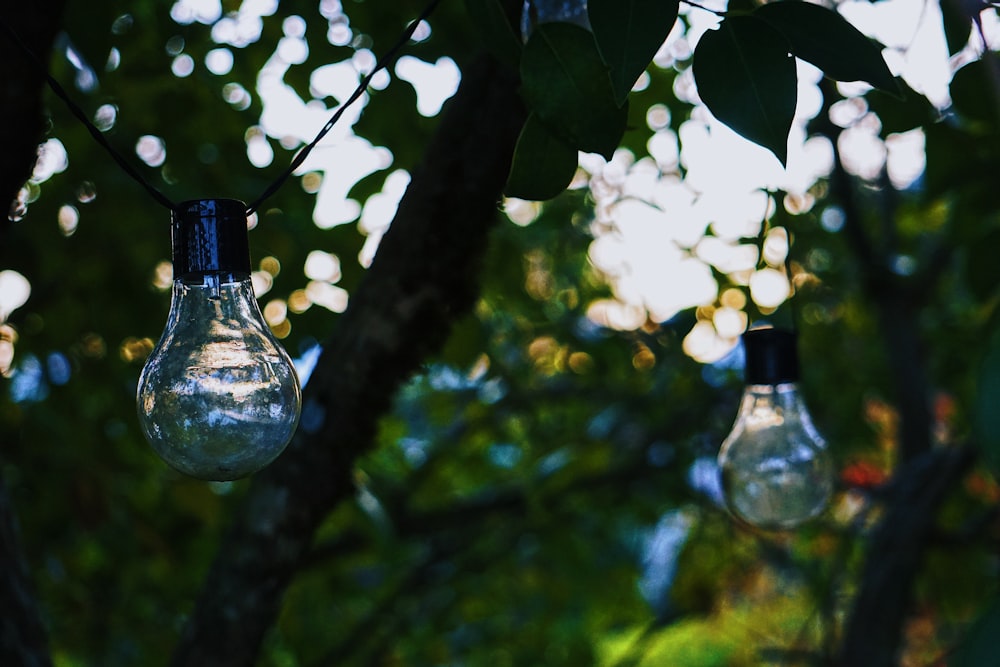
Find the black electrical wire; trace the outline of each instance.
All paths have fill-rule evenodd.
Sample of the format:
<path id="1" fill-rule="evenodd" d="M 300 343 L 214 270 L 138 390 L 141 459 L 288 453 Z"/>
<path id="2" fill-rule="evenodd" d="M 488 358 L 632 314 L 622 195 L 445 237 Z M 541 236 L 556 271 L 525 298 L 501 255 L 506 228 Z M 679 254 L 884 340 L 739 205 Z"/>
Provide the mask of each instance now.
<path id="1" fill-rule="evenodd" d="M 380 71 L 386 68 L 394 56 L 409 40 L 420 23 L 428 18 L 440 2 L 440 0 L 432 0 L 416 19 L 411 21 L 392 47 L 377 61 L 375 66 L 359 83 L 349 98 L 337 108 L 331 117 L 313 140 L 297 153 L 287 168 L 264 191 L 260 196 L 248 205 L 248 215 L 256 211 L 264 201 L 278 191 L 284 183 L 305 160 L 309 154 L 334 126 L 349 106 L 359 99 L 366 90 L 373 77 Z"/>
<path id="2" fill-rule="evenodd" d="M 417 18 L 410 22 L 395 43 L 376 63 L 374 68 L 363 77 L 349 98 L 339 106 L 313 140 L 297 152 L 289 165 L 247 208 L 247 216 L 258 210 L 263 202 L 278 191 L 287 180 L 335 125 L 349 106 L 356 102 L 367 89 L 373 77 L 388 66 L 397 53 L 406 45 L 421 22 L 427 19 L 442 0 L 431 0 Z M 154 186 L 119 153 L 88 117 L 86 112 L 74 102 L 62 85 L 50 74 L 45 66 L 28 45 L 24 43 L 14 29 L 4 21 L 0 19 L 0 28 L 27 58 L 30 63 L 45 79 L 47 84 L 53 92 L 85 127 L 98 144 L 106 150 L 123 171 L 144 188 L 158 203 L 172 211 L 177 209 L 177 204 Z"/>
<path id="3" fill-rule="evenodd" d="M 91 135 L 111 156 L 115 161 L 131 178 L 139 183 L 157 202 L 171 210 L 176 209 L 176 204 L 147 180 L 111 145 L 103 134 L 90 120 L 87 115 L 71 98 L 67 92 L 57 80 L 50 74 L 45 66 L 29 47 L 23 42 L 15 31 L 4 21 L 0 21 L 0 25 L 5 33 L 24 54 L 32 65 L 43 76 L 53 93 L 63 101 L 71 112 L 86 128 Z"/>

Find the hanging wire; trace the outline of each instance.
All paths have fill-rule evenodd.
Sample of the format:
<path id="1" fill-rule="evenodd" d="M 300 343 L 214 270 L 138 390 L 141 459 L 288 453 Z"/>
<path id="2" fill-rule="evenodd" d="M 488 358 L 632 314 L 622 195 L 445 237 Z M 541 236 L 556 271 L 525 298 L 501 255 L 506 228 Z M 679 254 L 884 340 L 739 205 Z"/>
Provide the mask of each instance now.
<path id="1" fill-rule="evenodd" d="M 783 264 L 784 273 L 789 283 L 789 295 L 783 303 L 787 303 L 791 322 L 790 330 L 794 333 L 798 333 L 798 326 L 799 314 L 797 302 L 795 298 L 798 292 L 794 284 L 792 261 L 791 257 L 793 242 L 793 235 L 787 224 L 781 227 L 775 227 L 771 225 L 768 213 L 771 202 L 779 205 L 776 200 L 780 191 L 765 190 L 768 200 L 756 240 L 758 252 L 757 270 L 767 267 L 768 263 L 764 255 L 764 249 L 767 238 L 771 230 L 780 228 L 784 230 L 787 244 Z"/>
<path id="2" fill-rule="evenodd" d="M 131 178 L 139 183 L 158 203 L 171 210 L 176 209 L 176 204 L 169 198 L 144 178 L 107 140 L 103 133 L 91 122 L 86 113 L 76 104 L 58 81 L 50 74 L 45 66 L 29 47 L 5 21 L 0 21 L 0 25 L 5 33 L 24 54 L 35 69 L 43 76 L 53 93 L 63 101 L 71 112 L 86 128 L 91 135 L 111 156 L 115 161 Z"/>
<path id="3" fill-rule="evenodd" d="M 784 260 L 784 268 L 790 287 L 790 294 L 787 300 L 789 306 L 789 310 L 791 321 L 791 329 L 793 333 L 798 333 L 799 310 L 797 301 L 798 291 L 794 283 L 794 277 L 791 257 L 793 244 L 793 234 L 786 224 L 785 229 L 787 248 Z"/>
<path id="4" fill-rule="evenodd" d="M 765 218 L 762 224 L 762 230 L 759 238 L 761 261 L 764 262 L 763 255 L 764 245 L 767 236 L 771 229 L 783 228 L 786 241 L 786 248 L 784 258 L 782 262 L 785 276 L 789 284 L 789 293 L 784 303 L 788 303 L 788 310 L 791 322 L 790 329 L 793 333 L 798 334 L 799 311 L 797 299 L 798 291 L 794 283 L 794 278 L 792 262 L 792 253 L 794 237 L 792 231 L 787 223 L 779 227 L 771 227 L 765 213 Z M 770 200 L 777 206 L 783 205 L 777 201 L 781 191 L 767 191 Z"/>
<path id="5" fill-rule="evenodd" d="M 332 129 L 345 112 L 367 89 L 374 76 L 387 67 L 394 57 L 408 42 L 421 22 L 427 19 L 439 5 L 441 0 L 431 0 L 417 18 L 410 22 L 395 43 L 376 63 L 374 68 L 363 77 L 349 98 L 339 106 L 314 139 L 299 151 L 288 166 L 247 208 L 247 216 L 257 211 L 263 202 L 277 192 L 317 145 Z M 7 36 L 23 53 L 34 68 L 41 74 L 52 91 L 84 126 L 97 143 L 106 150 L 124 172 L 143 187 L 158 203 L 172 211 L 179 206 L 153 185 L 120 154 L 88 117 L 87 113 L 75 103 L 60 83 L 49 73 L 47 68 L 29 47 L 6 21 L 0 20 L 0 27 Z"/>
<path id="6" fill-rule="evenodd" d="M 339 106 L 314 139 L 297 153 L 287 168 L 265 189 L 263 193 L 248 206 L 247 213 L 249 215 L 257 211 L 262 203 L 280 189 L 284 183 L 305 160 L 311 152 L 334 126 L 346 110 L 365 92 L 373 77 L 380 71 L 386 68 L 395 55 L 410 39 L 421 22 L 427 19 L 439 4 L 441 0 L 431 0 L 417 18 L 411 21 L 392 47 L 377 61 L 374 68 L 365 76 L 361 80 L 349 98 Z"/>

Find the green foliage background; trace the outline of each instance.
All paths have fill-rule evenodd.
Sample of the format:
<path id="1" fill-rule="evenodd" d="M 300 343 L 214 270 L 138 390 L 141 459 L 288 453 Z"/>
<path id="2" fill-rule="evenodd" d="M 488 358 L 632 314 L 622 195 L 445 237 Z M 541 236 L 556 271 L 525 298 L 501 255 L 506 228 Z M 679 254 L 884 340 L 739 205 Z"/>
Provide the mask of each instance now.
<path id="1" fill-rule="evenodd" d="M 505 222 L 492 239 L 475 314 L 458 323 L 444 351 L 400 393 L 381 426 L 379 447 L 356 467 L 357 500 L 329 515 L 264 647 L 261 665 L 720 665 L 815 664 L 836 645 L 866 558 L 865 541 L 879 514 L 870 488 L 843 489 L 824 520 L 794 535 L 762 535 L 737 525 L 688 481 L 697 462 L 713 457 L 732 420 L 740 390 L 739 369 L 702 367 L 680 349 L 695 313 L 630 332 L 602 330 L 585 319 L 586 306 L 609 290 L 587 259 L 593 201 L 576 188 L 547 201 L 528 227 Z M 143 442 L 134 414 L 135 383 L 142 362 L 119 354 L 126 341 L 159 336 L 169 297 L 152 286 L 154 267 L 169 257 L 168 215 L 122 174 L 55 100 L 50 130 L 68 149 L 69 168 L 41 184 L 0 257 L 0 268 L 16 270 L 31 280 L 31 299 L 11 316 L 18 363 L 63 354 L 73 371 L 65 385 L 48 381 L 39 401 L 13 401 L 18 374 L 0 384 L 0 456 L 58 665 L 164 665 L 246 482 L 218 486 L 184 478 L 166 468 Z M 968 65 L 954 78 L 952 115 L 943 123 L 912 90 L 902 100 L 872 91 L 866 102 L 882 118 L 883 134 L 924 127 L 928 167 L 917 187 L 895 193 L 886 181 L 857 184 L 858 209 L 877 261 L 913 257 L 917 272 L 869 271 L 847 231 L 829 232 L 820 222 L 826 210 L 844 205 L 829 181 L 814 186 L 815 205 L 797 216 L 779 206 L 769 223 L 793 231 L 795 260 L 811 278 L 775 317 L 800 320 L 805 394 L 842 470 L 891 475 L 899 457 L 893 341 L 881 310 L 902 298 L 922 347 L 940 447 L 981 444 L 994 464 L 1000 441 L 993 404 L 1000 370 L 993 341 L 999 267 L 993 258 L 998 225 L 992 181 L 1000 149 L 995 99 L 975 92 L 989 89 L 985 60 Z M 187 79 L 173 77 L 165 45 L 179 37 L 197 64 L 215 46 L 207 26 L 170 21 L 168 3 L 70 3 L 65 34 L 99 74 L 99 88 L 73 94 L 88 111 L 110 102 L 119 112 L 108 138 L 126 154 L 143 133 L 164 138 L 167 164 L 143 173 L 176 200 L 205 196 L 254 198 L 291 157 L 273 138 L 276 161 L 262 170 L 247 163 L 244 133 L 260 116 L 255 77 L 280 37 L 283 17 L 302 12 L 310 55 L 286 80 L 308 99 L 308 76 L 317 66 L 350 57 L 354 49 L 326 44 L 327 22 L 310 7 L 284 3 L 265 20 L 259 41 L 235 52 L 233 72 L 220 78 L 199 65 Z M 989 466 L 972 471 L 948 498 L 917 583 L 902 653 L 923 665 L 961 645 L 962 664 L 987 665 L 985 628 L 995 626 L 997 487 Z M 295 179 L 267 203 L 251 236 L 254 258 L 277 257 L 282 265 L 268 297 L 286 297 L 305 283 L 300 268 L 314 248 L 343 259 L 342 286 L 350 292 L 364 271 L 354 260 L 365 239 L 352 224 L 322 231 L 311 222 L 314 200 Z M 626 108 L 611 85 L 582 93 L 599 126 L 548 138 L 576 150 L 582 137 L 609 156 L 618 143 L 642 157 L 650 132 L 642 119 L 651 103 L 668 104 L 675 131 L 692 110 L 673 96 L 674 81 L 690 60 L 671 70 L 652 68 L 648 87 L 631 95 Z M 398 80 L 373 95 L 356 132 L 393 152 L 393 168 L 412 169 L 436 121 L 415 113 L 413 88 Z M 432 21 L 433 36 L 407 50 L 427 62 L 447 54 L 463 66 L 481 42 L 505 43 L 502 35 L 479 33 L 462 4 L 444 2 Z M 345 2 L 353 31 L 377 54 L 386 49 L 421 3 Z M 655 528 L 666 517 L 685 526 L 672 582 L 644 600 L 639 585 Z M 287 349 L 296 357 L 327 336 L 338 316 L 315 307 L 292 317 Z M 565 110 L 532 96 L 533 65 L 522 63 L 526 99 L 548 130 Z M 221 85 L 231 80 L 252 92 L 250 108 L 236 111 L 221 98 Z M 79 209 L 79 227 L 67 238 L 55 222 L 64 203 Z M 359 181 L 350 194 L 362 202 L 381 189 L 383 173 Z M 583 28 L 548 25 L 538 34 L 573 42 Z M 76 74 L 64 58 L 54 59 L 54 76 L 70 82 Z M 116 70 L 101 69 L 112 47 L 122 55 Z"/>

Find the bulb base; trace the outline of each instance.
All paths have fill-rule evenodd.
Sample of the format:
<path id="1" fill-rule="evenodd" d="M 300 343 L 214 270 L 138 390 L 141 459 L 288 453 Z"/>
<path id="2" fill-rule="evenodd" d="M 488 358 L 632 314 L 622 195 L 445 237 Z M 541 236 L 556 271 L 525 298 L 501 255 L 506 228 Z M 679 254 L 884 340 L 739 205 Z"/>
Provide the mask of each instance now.
<path id="1" fill-rule="evenodd" d="M 799 368 L 796 346 L 797 338 L 795 332 L 770 328 L 762 328 L 748 330 L 742 337 L 745 354 L 745 383 L 749 385 L 773 385 L 800 381 Z"/>
<path id="2" fill-rule="evenodd" d="M 225 282 L 247 279 L 251 271 L 247 222 L 247 208 L 244 202 L 233 199 L 199 199 L 182 202 L 172 213 L 171 222 L 174 278 L 188 282 L 201 282 L 204 277 L 209 275 L 229 277 Z"/>

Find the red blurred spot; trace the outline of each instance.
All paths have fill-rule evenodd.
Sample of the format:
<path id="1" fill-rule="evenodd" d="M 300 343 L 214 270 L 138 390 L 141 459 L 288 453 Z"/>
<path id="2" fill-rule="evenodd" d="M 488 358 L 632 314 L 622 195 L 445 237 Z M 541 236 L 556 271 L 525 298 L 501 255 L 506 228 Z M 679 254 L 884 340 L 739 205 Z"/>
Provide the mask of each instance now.
<path id="1" fill-rule="evenodd" d="M 995 503 L 1000 501 L 1000 487 L 992 476 L 978 472 L 974 472 L 966 479 L 965 486 L 970 494 L 980 499 L 989 503 Z"/>
<path id="2" fill-rule="evenodd" d="M 877 486 L 883 483 L 887 479 L 888 474 L 876 465 L 867 461 L 859 461 L 846 466 L 841 472 L 841 479 L 845 485 L 850 487 L 869 488 Z"/>
<path id="3" fill-rule="evenodd" d="M 933 405 L 934 417 L 936 421 L 946 424 L 950 424 L 954 419 L 957 412 L 957 405 L 955 400 L 951 395 L 940 393 L 935 396 Z"/>

